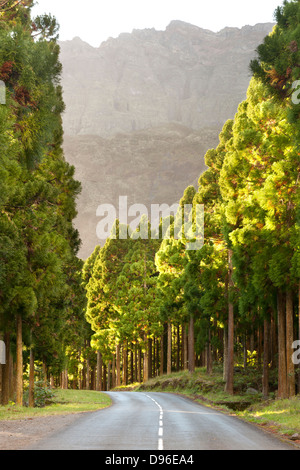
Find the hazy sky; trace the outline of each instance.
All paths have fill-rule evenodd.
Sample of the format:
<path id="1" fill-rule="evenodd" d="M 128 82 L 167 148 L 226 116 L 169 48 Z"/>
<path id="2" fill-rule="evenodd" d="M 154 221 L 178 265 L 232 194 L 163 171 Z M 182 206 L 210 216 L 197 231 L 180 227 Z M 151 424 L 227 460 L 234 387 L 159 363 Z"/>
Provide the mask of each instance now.
<path id="1" fill-rule="evenodd" d="M 265 22 L 272 22 L 274 10 L 282 4 L 282 0 L 165 0 L 38 0 L 38 5 L 33 9 L 33 14 L 50 13 L 56 17 L 60 26 L 60 40 L 67 40 L 77 36 L 94 46 L 98 46 L 110 37 L 116 37 L 123 32 L 130 32 L 134 29 L 154 28 L 158 30 L 164 30 L 171 20 L 181 20 L 216 32 L 227 26 L 240 27 Z"/>

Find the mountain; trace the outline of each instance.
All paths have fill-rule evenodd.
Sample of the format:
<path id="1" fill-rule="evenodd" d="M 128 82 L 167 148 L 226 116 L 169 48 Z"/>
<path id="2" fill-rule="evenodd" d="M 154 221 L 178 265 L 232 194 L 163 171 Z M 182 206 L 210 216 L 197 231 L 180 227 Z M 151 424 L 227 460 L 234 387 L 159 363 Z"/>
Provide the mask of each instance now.
<path id="1" fill-rule="evenodd" d="M 171 204 L 178 201 L 189 184 L 196 184 L 199 176 L 205 169 L 203 157 L 207 150 L 217 145 L 219 134 L 226 120 L 234 117 L 239 103 L 245 98 L 250 78 L 249 65 L 257 47 L 274 26 L 269 23 L 239 28 L 226 28 L 216 33 L 179 21 L 172 21 L 164 32 L 153 29 L 138 30 L 108 39 L 96 49 L 78 38 L 60 43 L 63 68 L 62 83 L 66 108 L 64 119 L 65 140 L 64 145 L 66 159 L 76 167 L 76 176 L 82 182 L 83 190 L 78 202 L 78 214 L 76 225 L 80 232 L 83 243 L 80 256 L 85 259 L 100 242 L 96 236 L 97 217 L 96 210 L 99 204 L 111 203 L 117 207 L 119 196 L 128 196 L 129 203 L 142 203 L 149 208 L 152 203 Z"/>

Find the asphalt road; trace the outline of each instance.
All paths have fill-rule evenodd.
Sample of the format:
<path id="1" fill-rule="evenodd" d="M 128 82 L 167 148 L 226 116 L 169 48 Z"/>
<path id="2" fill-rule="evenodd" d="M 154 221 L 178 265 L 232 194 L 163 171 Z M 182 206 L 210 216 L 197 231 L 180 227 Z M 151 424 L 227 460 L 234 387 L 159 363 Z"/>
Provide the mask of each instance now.
<path id="1" fill-rule="evenodd" d="M 32 450 L 127 450 L 165 450 L 266 450 L 294 450 L 294 446 L 282 442 L 277 438 L 253 425 L 248 424 L 234 417 L 226 415 L 200 405 L 192 401 L 173 394 L 159 393 L 109 392 L 113 402 L 112 406 L 97 412 L 84 414 L 70 426 L 40 442 Z"/>

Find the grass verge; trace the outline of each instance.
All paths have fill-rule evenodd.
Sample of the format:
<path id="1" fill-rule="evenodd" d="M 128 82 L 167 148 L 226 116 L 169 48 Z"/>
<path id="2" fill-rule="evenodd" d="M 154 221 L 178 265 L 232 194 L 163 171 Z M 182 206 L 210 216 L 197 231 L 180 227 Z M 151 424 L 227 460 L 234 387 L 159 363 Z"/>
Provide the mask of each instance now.
<path id="1" fill-rule="evenodd" d="M 42 417 L 67 414 L 96 411 L 111 406 L 111 401 L 110 397 L 100 392 L 80 390 L 62 390 L 58 389 L 54 391 L 53 398 L 51 399 L 51 403 L 44 407 L 40 408 L 19 407 L 12 403 L 6 406 L 0 406 L 0 420 L 25 419 L 25 418 Z"/>

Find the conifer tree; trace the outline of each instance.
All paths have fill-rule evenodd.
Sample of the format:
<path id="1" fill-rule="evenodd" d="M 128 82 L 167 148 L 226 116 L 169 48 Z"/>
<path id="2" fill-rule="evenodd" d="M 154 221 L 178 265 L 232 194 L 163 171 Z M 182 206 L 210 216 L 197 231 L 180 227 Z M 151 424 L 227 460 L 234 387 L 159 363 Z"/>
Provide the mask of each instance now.
<path id="1" fill-rule="evenodd" d="M 1 139 L 1 172 L 3 176 L 3 195 L 0 201 L 0 236 L 3 241 L 1 248 L 4 253 L 1 272 L 2 295 L 1 326 L 7 332 L 16 331 L 17 358 L 17 402 L 22 405 L 23 345 L 24 340 L 41 360 L 58 355 L 61 343 L 61 334 L 68 309 L 68 303 L 74 294 L 74 285 L 81 281 L 73 275 L 75 266 L 80 271 L 77 256 L 80 243 L 78 233 L 73 227 L 73 221 L 76 215 L 76 200 L 81 186 L 74 180 L 74 170 L 64 159 L 62 148 L 62 113 L 64 109 L 61 88 L 59 84 L 61 69 L 58 46 L 55 34 L 57 27 L 54 17 L 49 24 L 46 19 L 33 21 L 31 17 L 31 8 L 33 1 L 24 1 L 19 2 L 7 1 L 0 5 L 0 76 L 6 87 L 6 106 L 1 106 L 0 115 L 3 133 Z M 37 38 L 32 34 L 42 28 L 44 32 Z"/>

